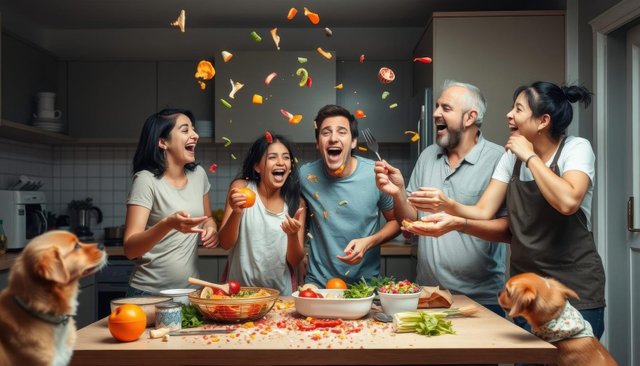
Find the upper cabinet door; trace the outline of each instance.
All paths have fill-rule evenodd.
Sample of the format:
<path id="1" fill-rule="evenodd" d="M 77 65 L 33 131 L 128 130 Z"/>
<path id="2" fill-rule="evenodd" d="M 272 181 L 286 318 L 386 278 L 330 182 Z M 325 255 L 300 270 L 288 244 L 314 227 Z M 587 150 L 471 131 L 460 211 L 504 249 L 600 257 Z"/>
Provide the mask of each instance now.
<path id="1" fill-rule="evenodd" d="M 343 84 L 344 88 L 337 92 L 338 103 L 349 110 L 354 116 L 356 110 L 361 109 L 367 117 L 358 119 L 359 128 L 370 128 L 373 134 L 379 142 L 409 142 L 412 136 L 403 134 L 405 130 L 411 129 L 408 117 L 409 108 L 408 104 L 411 99 L 412 75 L 411 63 L 404 61 L 370 61 L 366 60 L 362 63 L 355 61 L 340 61 L 338 68 L 338 82 Z M 384 84 L 378 80 L 378 72 L 383 67 L 391 69 L 395 75 L 395 79 L 390 84 Z M 385 91 L 386 98 L 382 98 Z"/>
<path id="2" fill-rule="evenodd" d="M 271 132 L 284 135 L 294 142 L 315 142 L 313 122 L 318 110 L 325 105 L 336 103 L 336 72 L 335 53 L 329 61 L 316 52 L 243 52 L 237 51 L 228 63 L 220 63 L 216 65 L 215 86 L 215 134 L 217 142 L 224 136 L 235 142 L 253 142 L 267 130 Z M 311 86 L 299 86 L 302 76 L 295 74 L 299 68 L 304 68 L 312 80 Z M 299 124 L 290 124 L 281 112 L 281 108 L 294 115 L 304 116 Z M 237 92 L 234 98 L 230 98 L 231 84 L 230 80 L 244 84 L 243 88 Z M 263 97 L 263 104 L 252 104 L 252 97 L 255 93 Z M 274 72 L 278 74 L 267 86 L 265 83 L 265 77 Z M 219 99 L 223 99 L 230 104 L 231 109 L 222 105 Z M 308 62 L 301 64 L 298 60 L 299 56 L 306 58 Z M 208 82 L 208 89 L 214 83 Z"/>
<path id="3" fill-rule="evenodd" d="M 156 77 L 156 62 L 69 62 L 68 82 L 69 108 L 68 114 L 69 122 L 69 133 L 71 137 L 95 139 L 102 141 L 137 141 L 143 124 L 147 117 L 157 110 L 156 95 L 157 86 Z"/>
<path id="4" fill-rule="evenodd" d="M 214 101 L 213 84 L 205 90 L 201 90 L 194 76 L 197 67 L 198 61 L 171 61 L 169 62 L 158 62 L 158 110 L 165 108 L 181 108 L 189 110 L 193 112 L 196 119 L 213 121 L 214 113 L 213 101 Z"/>

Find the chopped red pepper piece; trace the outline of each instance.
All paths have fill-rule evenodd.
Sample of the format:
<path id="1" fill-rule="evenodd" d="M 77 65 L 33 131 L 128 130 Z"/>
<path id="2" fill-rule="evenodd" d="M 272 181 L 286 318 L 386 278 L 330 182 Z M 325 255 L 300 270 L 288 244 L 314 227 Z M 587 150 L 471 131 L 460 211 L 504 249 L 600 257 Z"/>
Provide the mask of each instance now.
<path id="1" fill-rule="evenodd" d="M 272 143 L 273 141 L 273 137 L 269 131 L 266 131 L 264 135 L 268 143 Z"/>
<path id="2" fill-rule="evenodd" d="M 209 170 L 211 173 L 215 173 L 216 170 L 218 166 L 216 163 L 214 163 L 210 165 Z"/>
<path id="3" fill-rule="evenodd" d="M 362 118 L 366 117 L 366 115 L 364 111 L 360 109 L 359 109 L 355 111 L 355 117 L 358 118 Z"/>
<path id="4" fill-rule="evenodd" d="M 359 62 L 362 63 L 363 63 L 365 59 L 365 55 L 363 54 L 361 54 L 359 58 Z"/>
<path id="5" fill-rule="evenodd" d="M 428 64 L 432 63 L 432 59 L 429 57 L 422 57 L 418 58 L 414 58 L 413 61 L 414 62 L 418 62 L 426 64 Z"/>
<path id="6" fill-rule="evenodd" d="M 311 87 L 312 85 L 312 77 L 310 76 L 308 76 L 306 84 L 307 87 Z"/>

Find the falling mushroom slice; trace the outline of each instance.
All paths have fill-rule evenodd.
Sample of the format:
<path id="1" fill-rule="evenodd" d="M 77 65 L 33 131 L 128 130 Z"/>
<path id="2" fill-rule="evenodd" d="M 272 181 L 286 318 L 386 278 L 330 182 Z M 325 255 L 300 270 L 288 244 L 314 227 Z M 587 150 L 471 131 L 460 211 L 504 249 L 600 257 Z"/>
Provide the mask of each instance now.
<path id="1" fill-rule="evenodd" d="M 324 28 L 325 34 L 327 37 L 331 37 L 333 34 L 332 30 L 330 28 L 326 27 Z"/>
<path id="2" fill-rule="evenodd" d="M 181 9 L 178 18 L 173 22 L 170 23 L 171 26 L 179 28 L 181 32 L 185 32 L 186 20 L 186 14 L 184 9 Z"/>
<path id="3" fill-rule="evenodd" d="M 279 45 L 280 41 L 280 37 L 281 36 L 277 35 L 278 28 L 274 28 L 270 30 L 270 31 L 272 38 L 277 48 L 277 50 L 280 50 L 280 46 Z"/>
<path id="4" fill-rule="evenodd" d="M 230 99 L 234 99 L 235 94 L 241 89 L 244 87 L 244 84 L 237 82 L 234 83 L 232 79 L 230 79 L 230 81 L 232 89 L 229 95 Z"/>

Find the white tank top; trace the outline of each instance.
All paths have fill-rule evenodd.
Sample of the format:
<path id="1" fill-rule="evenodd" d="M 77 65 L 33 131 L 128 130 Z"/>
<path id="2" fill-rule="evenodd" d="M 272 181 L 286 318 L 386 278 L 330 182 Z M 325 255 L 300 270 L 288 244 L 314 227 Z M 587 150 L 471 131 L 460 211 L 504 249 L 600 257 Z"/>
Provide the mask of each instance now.
<path id="1" fill-rule="evenodd" d="M 285 203 L 283 212 L 275 213 L 268 211 L 258 195 L 253 206 L 244 210 L 241 217 L 236 245 L 231 249 L 228 258 L 228 273 L 227 280 L 232 279 L 239 281 L 242 286 L 252 286 L 272 288 L 279 290 L 284 295 L 292 294 L 291 274 L 286 260 L 287 246 L 287 236 L 280 226 L 288 209 Z M 248 187 L 257 192 L 256 184 L 248 181 Z"/>

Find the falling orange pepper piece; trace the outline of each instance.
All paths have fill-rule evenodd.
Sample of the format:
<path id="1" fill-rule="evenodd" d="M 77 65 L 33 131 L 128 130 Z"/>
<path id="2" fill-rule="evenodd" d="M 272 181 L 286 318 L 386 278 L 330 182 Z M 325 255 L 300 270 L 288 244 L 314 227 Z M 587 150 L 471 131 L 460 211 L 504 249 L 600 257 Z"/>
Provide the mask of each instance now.
<path id="1" fill-rule="evenodd" d="M 318 54 L 319 53 L 325 58 L 329 60 L 332 59 L 332 54 L 330 53 L 331 52 L 325 51 L 320 47 L 318 47 L 317 50 Z"/>
<path id="2" fill-rule="evenodd" d="M 304 7 L 304 15 L 310 20 L 312 24 L 316 25 L 319 23 L 320 19 L 320 18 L 318 14 L 311 11 L 308 8 Z"/>
<path id="3" fill-rule="evenodd" d="M 291 20 L 297 15 L 298 11 L 296 8 L 291 8 L 288 13 L 287 15 L 287 19 L 290 20 Z"/>
<path id="4" fill-rule="evenodd" d="M 355 111 L 355 117 L 358 118 L 365 118 L 366 116 L 365 112 L 363 110 L 359 109 Z"/>
<path id="5" fill-rule="evenodd" d="M 416 142 L 419 141 L 420 137 L 420 136 L 417 132 L 413 131 L 404 131 L 404 134 L 412 134 L 411 140 L 412 142 Z"/>
<path id="6" fill-rule="evenodd" d="M 213 66 L 210 61 L 205 60 L 201 60 L 198 64 L 196 74 L 195 72 L 195 77 L 199 79 L 209 80 L 212 79 L 216 72 L 215 73 L 215 69 Z"/>
<path id="7" fill-rule="evenodd" d="M 262 96 L 258 94 L 254 94 L 252 98 L 252 103 L 258 105 L 262 104 L 263 102 L 263 98 Z"/>
<path id="8" fill-rule="evenodd" d="M 303 117 L 303 115 L 294 115 L 289 119 L 289 123 L 292 124 L 296 124 L 300 123 Z"/>
<path id="9" fill-rule="evenodd" d="M 367 148 L 362 146 L 359 146 L 357 147 L 359 151 L 362 151 L 365 152 L 369 150 Z"/>
<path id="10" fill-rule="evenodd" d="M 341 83 L 337 85 L 333 88 L 340 90 L 342 90 L 344 87 L 345 86 Z"/>

